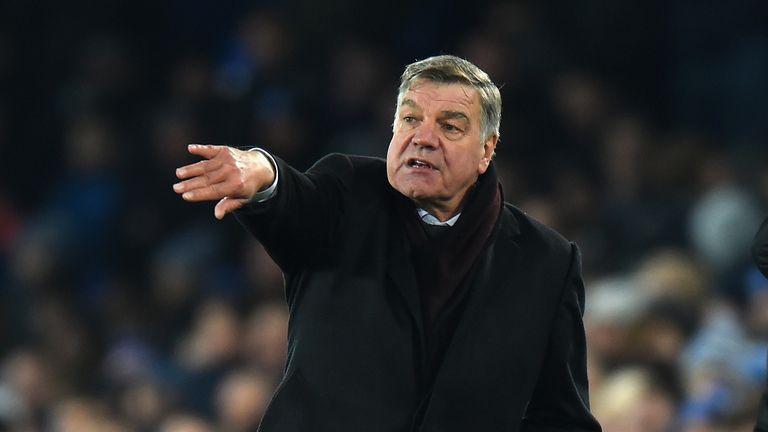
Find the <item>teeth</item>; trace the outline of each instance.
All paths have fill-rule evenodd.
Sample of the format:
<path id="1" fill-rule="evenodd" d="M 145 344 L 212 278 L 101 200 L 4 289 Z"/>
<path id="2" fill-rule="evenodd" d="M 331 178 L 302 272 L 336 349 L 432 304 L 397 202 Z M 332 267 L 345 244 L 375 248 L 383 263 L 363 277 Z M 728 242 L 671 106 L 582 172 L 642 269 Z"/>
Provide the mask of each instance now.
<path id="1" fill-rule="evenodd" d="M 418 160 L 415 160 L 411 162 L 411 166 L 418 167 L 429 167 L 429 164 L 423 162 Z"/>

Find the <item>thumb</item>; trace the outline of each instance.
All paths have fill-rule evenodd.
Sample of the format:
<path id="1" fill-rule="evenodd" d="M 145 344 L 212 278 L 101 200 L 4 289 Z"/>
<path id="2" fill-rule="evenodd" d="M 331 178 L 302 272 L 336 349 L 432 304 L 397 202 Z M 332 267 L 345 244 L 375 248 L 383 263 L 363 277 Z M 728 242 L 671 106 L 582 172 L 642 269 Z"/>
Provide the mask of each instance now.
<path id="1" fill-rule="evenodd" d="M 217 219 L 221 220 L 225 215 L 234 211 L 242 207 L 248 200 L 242 199 L 236 199 L 232 198 L 224 197 L 217 203 L 214 209 L 214 214 Z"/>

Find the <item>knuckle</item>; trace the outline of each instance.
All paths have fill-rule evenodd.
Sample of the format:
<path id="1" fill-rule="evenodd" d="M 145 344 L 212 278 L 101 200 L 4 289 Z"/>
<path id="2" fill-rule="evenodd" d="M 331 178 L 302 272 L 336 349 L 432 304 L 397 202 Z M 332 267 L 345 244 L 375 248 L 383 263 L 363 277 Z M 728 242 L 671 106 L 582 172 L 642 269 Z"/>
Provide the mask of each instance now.
<path id="1" fill-rule="evenodd" d="M 241 176 L 239 171 L 234 168 L 229 168 L 227 174 L 227 178 L 235 182 L 239 181 L 239 180 Z"/>

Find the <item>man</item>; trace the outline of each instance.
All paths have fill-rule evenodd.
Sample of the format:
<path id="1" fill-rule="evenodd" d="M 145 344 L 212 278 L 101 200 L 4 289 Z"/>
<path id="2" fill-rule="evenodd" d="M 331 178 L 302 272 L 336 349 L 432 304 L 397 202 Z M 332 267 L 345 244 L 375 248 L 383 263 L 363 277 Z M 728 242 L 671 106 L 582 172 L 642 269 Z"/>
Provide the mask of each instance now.
<path id="1" fill-rule="evenodd" d="M 762 274 L 768 279 L 768 219 L 765 219 L 754 238 L 752 246 L 752 255 L 755 263 Z M 754 432 L 768 432 L 768 386 L 763 394 L 760 406 L 760 410 Z"/>
<path id="2" fill-rule="evenodd" d="M 578 248 L 503 200 L 492 159 L 499 136 L 501 101 L 499 90 L 482 70 L 455 56 L 436 56 L 409 65 L 402 75 L 387 160 L 334 154 L 323 158 L 304 174 L 262 150 L 246 152 L 219 146 L 190 146 L 190 152 L 207 159 L 178 169 L 175 191 L 188 201 L 219 200 L 214 209 L 218 219 L 231 211 L 265 246 L 285 274 L 286 297 L 290 309 L 288 358 L 283 378 L 261 423 L 261 431 L 395 432 L 406 431 L 600 431 L 600 427 L 589 412 L 583 323 L 584 294 Z"/>

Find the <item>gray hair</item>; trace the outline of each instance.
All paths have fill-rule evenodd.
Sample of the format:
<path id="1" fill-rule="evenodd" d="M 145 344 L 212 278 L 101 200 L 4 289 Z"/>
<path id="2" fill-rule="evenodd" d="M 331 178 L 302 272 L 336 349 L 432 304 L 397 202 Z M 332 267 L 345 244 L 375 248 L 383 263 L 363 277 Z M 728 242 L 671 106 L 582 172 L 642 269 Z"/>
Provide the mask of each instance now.
<path id="1" fill-rule="evenodd" d="M 467 60 L 451 55 L 441 55 L 427 58 L 407 65 L 401 76 L 396 109 L 400 107 L 404 95 L 417 81 L 424 80 L 436 83 L 448 84 L 453 83 L 463 84 L 476 90 L 480 98 L 481 114 L 481 138 L 483 143 L 493 135 L 500 137 L 501 99 L 499 88 L 490 80 L 488 74 Z"/>

